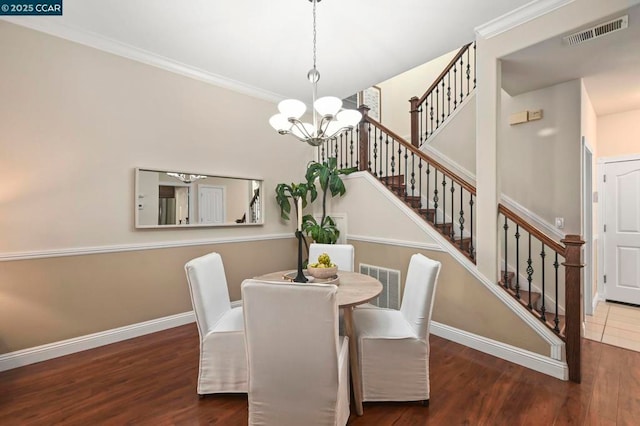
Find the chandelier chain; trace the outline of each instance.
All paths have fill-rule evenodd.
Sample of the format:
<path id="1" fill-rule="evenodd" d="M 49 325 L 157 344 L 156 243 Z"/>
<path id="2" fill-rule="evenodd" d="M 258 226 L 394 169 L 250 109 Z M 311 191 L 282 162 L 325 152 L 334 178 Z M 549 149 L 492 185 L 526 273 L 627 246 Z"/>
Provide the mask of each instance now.
<path id="1" fill-rule="evenodd" d="M 317 40 L 316 31 L 316 6 L 317 0 L 313 0 L 313 68 L 316 69 L 316 38 Z"/>

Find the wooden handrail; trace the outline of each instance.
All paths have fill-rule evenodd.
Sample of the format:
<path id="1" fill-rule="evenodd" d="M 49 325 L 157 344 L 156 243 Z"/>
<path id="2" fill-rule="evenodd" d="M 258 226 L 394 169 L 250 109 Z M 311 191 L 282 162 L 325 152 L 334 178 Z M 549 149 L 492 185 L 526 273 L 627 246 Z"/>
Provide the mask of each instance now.
<path id="1" fill-rule="evenodd" d="M 476 191 L 475 187 L 464 180 L 452 171 L 430 156 L 421 151 L 403 138 L 380 123 L 368 116 L 364 116 L 362 120 L 368 122 L 390 136 L 413 153 L 434 166 L 435 167 L 473 195 L 476 196 Z"/>
<path id="2" fill-rule="evenodd" d="M 426 91 L 418 100 L 417 105 L 419 105 L 423 103 L 427 97 L 435 88 L 440 82 L 442 78 L 446 75 L 461 56 L 467 51 L 469 47 L 473 43 L 468 43 L 462 47 L 441 73 L 434 81 L 430 87 Z"/>
<path id="3" fill-rule="evenodd" d="M 565 248 L 563 245 L 549 237 L 542 231 L 530 224 L 524 219 L 514 212 L 502 204 L 498 204 L 498 211 L 521 227 L 553 250 L 564 257 L 565 253 Z"/>

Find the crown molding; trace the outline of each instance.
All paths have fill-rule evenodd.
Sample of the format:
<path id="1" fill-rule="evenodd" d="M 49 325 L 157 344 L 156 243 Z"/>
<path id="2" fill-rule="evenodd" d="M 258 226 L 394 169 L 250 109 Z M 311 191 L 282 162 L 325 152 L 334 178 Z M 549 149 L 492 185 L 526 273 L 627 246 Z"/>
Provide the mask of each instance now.
<path id="1" fill-rule="evenodd" d="M 575 0 L 535 0 L 486 23 L 479 26 L 474 29 L 477 36 L 484 39 L 489 39 L 518 26 L 537 18 L 574 1 Z"/>
<path id="2" fill-rule="evenodd" d="M 2 17 L 1 20 L 93 48 L 162 69 L 177 74 L 253 97 L 272 102 L 278 102 L 286 98 L 284 96 L 268 91 L 194 67 L 190 66 L 157 54 L 87 31 L 77 29 L 52 20 L 40 19 L 29 19 L 30 17 Z"/>

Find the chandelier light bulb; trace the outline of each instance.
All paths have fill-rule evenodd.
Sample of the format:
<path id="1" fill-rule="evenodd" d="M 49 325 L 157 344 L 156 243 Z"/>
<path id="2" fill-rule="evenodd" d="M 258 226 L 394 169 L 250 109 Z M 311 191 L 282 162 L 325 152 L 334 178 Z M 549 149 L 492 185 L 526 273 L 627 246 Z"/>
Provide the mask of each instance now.
<path id="1" fill-rule="evenodd" d="M 274 114 L 269 120 L 269 124 L 277 131 L 282 134 L 285 134 L 289 132 L 292 126 L 291 122 L 287 118 L 284 114 Z"/>
<path id="2" fill-rule="evenodd" d="M 331 96 L 326 96 L 316 100 L 314 104 L 315 110 L 322 116 L 335 116 L 340 110 L 342 106 L 342 102 L 339 98 Z"/>
<path id="3" fill-rule="evenodd" d="M 339 112 L 336 117 L 339 122 L 344 123 L 348 127 L 354 127 L 360 122 L 362 118 L 362 114 L 357 110 L 346 109 Z"/>
<path id="4" fill-rule="evenodd" d="M 289 99 L 281 101 L 278 105 L 278 109 L 282 115 L 284 115 L 287 119 L 292 118 L 297 120 L 305 113 L 306 109 L 306 105 L 302 102 L 298 100 L 294 99 Z"/>

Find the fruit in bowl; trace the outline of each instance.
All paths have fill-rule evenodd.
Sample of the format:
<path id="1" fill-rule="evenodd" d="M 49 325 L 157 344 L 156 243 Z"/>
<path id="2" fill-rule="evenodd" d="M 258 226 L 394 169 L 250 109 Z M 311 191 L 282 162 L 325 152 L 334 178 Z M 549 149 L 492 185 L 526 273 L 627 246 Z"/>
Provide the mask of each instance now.
<path id="1" fill-rule="evenodd" d="M 322 279 L 327 279 L 336 276 L 338 268 L 331 260 L 327 253 L 322 253 L 318 258 L 316 263 L 310 263 L 307 268 L 308 273 L 315 278 Z"/>

